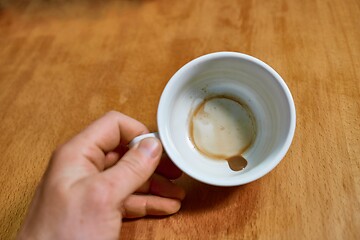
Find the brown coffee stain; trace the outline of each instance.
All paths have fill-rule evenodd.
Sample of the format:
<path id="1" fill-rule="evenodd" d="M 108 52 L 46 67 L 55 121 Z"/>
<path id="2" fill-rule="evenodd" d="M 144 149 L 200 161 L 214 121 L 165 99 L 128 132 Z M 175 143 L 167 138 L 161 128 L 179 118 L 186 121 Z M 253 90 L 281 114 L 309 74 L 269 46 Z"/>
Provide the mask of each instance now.
<path id="1" fill-rule="evenodd" d="M 252 127 L 253 127 L 254 134 L 249 144 L 242 149 L 241 149 L 239 154 L 241 154 L 247 150 L 253 143 L 255 140 L 257 132 L 256 129 L 257 126 L 256 121 L 252 112 L 248 106 L 244 103 L 238 99 L 232 96 L 222 94 L 220 95 L 211 96 L 209 97 L 204 99 L 196 108 L 192 113 L 191 111 L 191 115 L 189 123 L 189 132 L 190 136 L 189 138 L 192 143 L 193 143 L 194 147 L 200 151 L 200 152 L 204 152 L 195 144 L 194 137 L 194 132 L 193 119 L 199 112 L 204 106 L 207 102 L 213 99 L 218 98 L 223 98 L 235 101 L 236 102 L 242 106 L 249 113 L 248 115 L 250 118 L 253 125 Z M 226 158 L 226 156 L 221 155 L 217 155 L 206 153 L 205 155 L 209 156 L 213 158 L 220 159 Z"/>
<path id="2" fill-rule="evenodd" d="M 221 95 L 216 96 L 212 96 L 208 98 L 204 99 L 204 101 L 192 112 L 189 124 L 189 131 L 190 135 L 189 139 L 197 150 L 207 156 L 213 159 L 222 160 L 226 160 L 231 170 L 236 171 L 241 171 L 247 166 L 248 162 L 241 154 L 242 154 L 252 145 L 255 140 L 256 134 L 256 122 L 254 117 L 250 109 L 246 104 L 231 96 Z M 204 106 L 205 103 L 215 98 L 224 98 L 232 100 L 240 104 L 248 112 L 252 122 L 253 126 L 254 134 L 251 140 L 248 145 L 241 149 L 237 155 L 229 157 L 224 155 L 211 154 L 203 149 L 196 145 L 194 139 L 194 130 L 193 119 Z"/>

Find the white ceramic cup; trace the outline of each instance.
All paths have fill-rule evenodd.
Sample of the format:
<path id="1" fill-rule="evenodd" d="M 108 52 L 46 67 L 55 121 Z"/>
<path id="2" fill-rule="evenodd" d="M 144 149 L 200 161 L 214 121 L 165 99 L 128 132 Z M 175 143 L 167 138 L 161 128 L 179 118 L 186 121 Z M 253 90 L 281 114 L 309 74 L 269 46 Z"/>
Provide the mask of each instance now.
<path id="1" fill-rule="evenodd" d="M 175 73 L 166 86 L 162 94 L 158 108 L 157 119 L 159 135 L 155 134 L 144 135 L 134 139 L 133 144 L 141 139 L 152 136 L 159 137 L 167 154 L 180 169 L 191 177 L 208 184 L 219 186 L 234 186 L 249 183 L 267 174 L 282 160 L 289 148 L 292 141 L 295 129 L 296 116 L 294 102 L 288 87 L 278 73 L 265 63 L 251 56 L 234 52 L 217 52 L 202 56 L 188 63 Z M 249 162 L 243 171 L 232 171 L 225 160 L 212 159 L 199 152 L 190 139 L 189 123 L 193 112 L 206 98 L 217 96 L 231 96 L 236 98 L 247 105 L 253 113 L 256 123 L 256 133 L 255 142 L 242 154 Z"/>

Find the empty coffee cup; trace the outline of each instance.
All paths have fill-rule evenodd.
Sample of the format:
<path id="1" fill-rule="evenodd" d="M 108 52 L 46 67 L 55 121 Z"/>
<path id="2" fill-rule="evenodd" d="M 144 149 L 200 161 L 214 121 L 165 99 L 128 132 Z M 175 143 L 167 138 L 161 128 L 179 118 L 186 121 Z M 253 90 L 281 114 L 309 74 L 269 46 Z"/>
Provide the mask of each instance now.
<path id="1" fill-rule="evenodd" d="M 270 172 L 282 159 L 288 150 L 294 135 L 296 118 L 294 102 L 288 87 L 278 73 L 265 63 L 251 56 L 234 52 L 218 52 L 202 56 L 188 63 L 175 73 L 166 86 L 161 96 L 157 114 L 158 134 L 143 135 L 133 140 L 132 144 L 143 138 L 151 136 L 159 137 L 167 154 L 180 169 L 190 176 L 204 183 L 219 186 L 233 186 L 245 184 L 255 180 Z"/>

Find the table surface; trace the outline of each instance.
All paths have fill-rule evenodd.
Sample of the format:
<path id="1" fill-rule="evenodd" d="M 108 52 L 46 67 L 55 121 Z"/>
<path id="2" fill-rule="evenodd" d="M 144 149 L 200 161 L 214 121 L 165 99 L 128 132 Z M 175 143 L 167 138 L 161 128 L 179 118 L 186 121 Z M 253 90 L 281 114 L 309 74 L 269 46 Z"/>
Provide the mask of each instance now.
<path id="1" fill-rule="evenodd" d="M 255 0 L 197 1 L 188 0 L 176 1 L 158 0 L 86 1 L 0 0 L 0 213 L 0 239 L 10 239 L 15 237 L 37 184 L 42 175 L 54 148 L 75 134 L 92 121 L 113 108 L 145 123 L 151 131 L 156 131 L 156 114 L 159 98 L 166 83 L 176 70 L 192 59 L 207 53 L 226 50 L 246 53 L 261 59 L 273 67 L 285 80 L 293 95 L 297 112 L 297 126 L 292 146 L 283 161 L 268 175 L 252 183 L 238 187 L 224 188 L 209 186 L 184 176 L 178 182 L 188 191 L 179 214 L 164 218 L 147 218 L 124 222 L 120 236 L 126 239 L 360 239 L 360 19 L 360 2 L 356 0 L 299 1 L 295 0 L 259 1 Z"/>

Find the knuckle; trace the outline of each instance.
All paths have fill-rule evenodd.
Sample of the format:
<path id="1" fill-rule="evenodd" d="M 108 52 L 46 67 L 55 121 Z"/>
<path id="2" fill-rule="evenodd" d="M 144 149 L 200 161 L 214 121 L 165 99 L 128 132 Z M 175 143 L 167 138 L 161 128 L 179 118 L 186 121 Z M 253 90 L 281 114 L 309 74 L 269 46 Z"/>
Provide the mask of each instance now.
<path id="1" fill-rule="evenodd" d="M 53 179 L 56 177 L 54 176 L 59 176 L 60 172 L 58 171 L 59 167 L 63 161 L 67 159 L 68 151 L 66 145 L 60 145 L 62 146 L 58 146 L 51 154 L 50 159 L 49 159 L 47 168 L 43 176 L 43 178 L 49 179 Z"/>
<path id="2" fill-rule="evenodd" d="M 64 151 L 65 151 L 66 147 L 63 143 L 62 145 L 60 145 L 53 151 L 51 155 L 51 159 L 49 160 L 53 161 L 61 156 Z"/>
<path id="3" fill-rule="evenodd" d="M 65 143 L 61 145 L 60 145 L 52 152 L 50 160 L 50 163 L 58 162 L 59 161 L 63 161 L 64 159 L 68 159 L 71 155 L 73 151 L 73 150 L 70 144 L 69 143 Z"/>
<path id="4" fill-rule="evenodd" d="M 121 113 L 117 111 L 113 110 L 110 110 L 110 111 L 106 113 L 106 115 L 111 116 L 117 117 L 117 116 L 121 115 Z"/>

